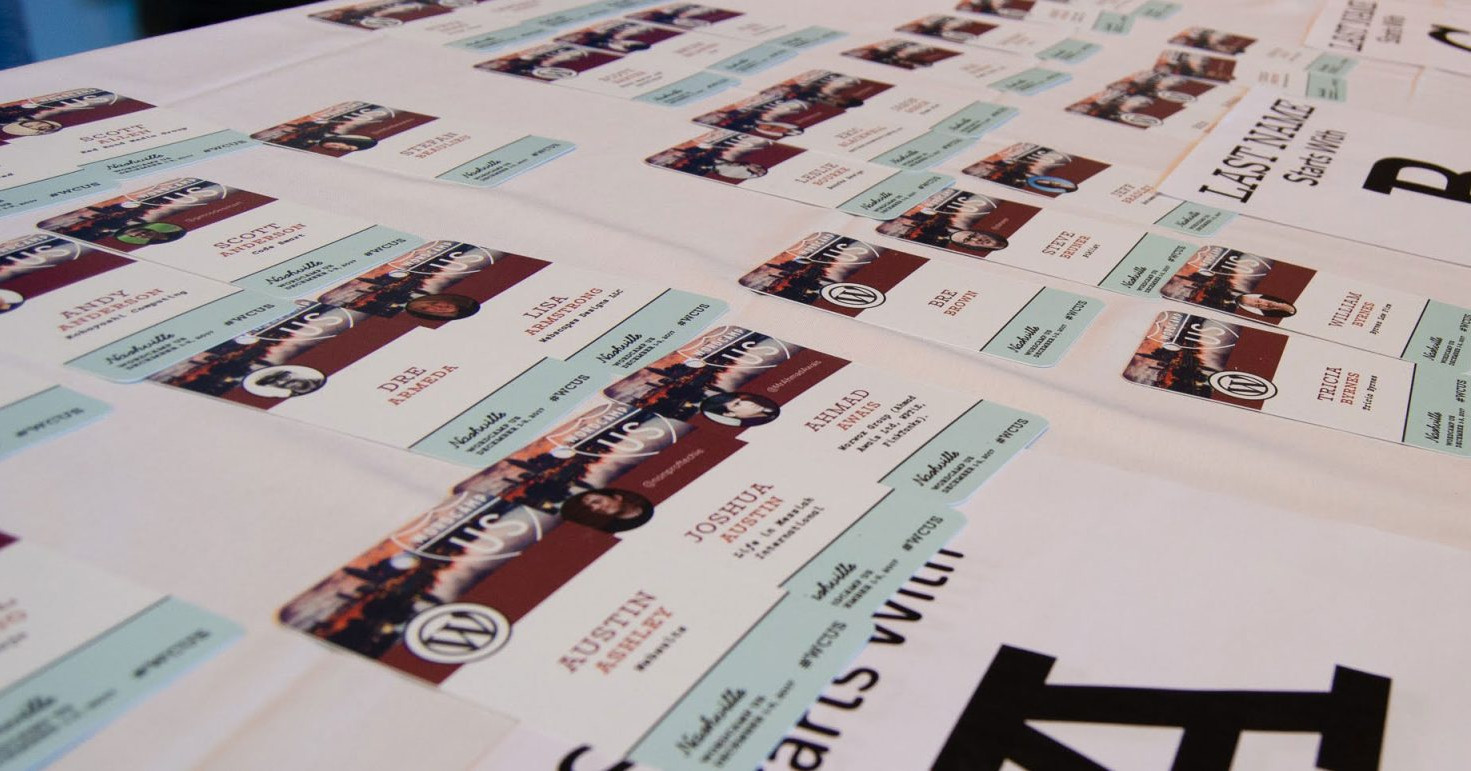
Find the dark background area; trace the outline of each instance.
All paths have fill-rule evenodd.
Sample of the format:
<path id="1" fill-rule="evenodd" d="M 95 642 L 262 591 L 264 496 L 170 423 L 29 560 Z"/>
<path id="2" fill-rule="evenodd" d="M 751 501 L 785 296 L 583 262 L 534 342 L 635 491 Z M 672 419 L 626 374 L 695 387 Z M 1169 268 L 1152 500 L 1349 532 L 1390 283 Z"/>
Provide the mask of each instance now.
<path id="1" fill-rule="evenodd" d="M 185 30 L 251 15 L 307 4 L 308 0 L 0 0 L 0 69 L 125 42 L 143 37 Z"/>
<path id="2" fill-rule="evenodd" d="M 288 8 L 307 4 L 308 0 L 211 0 L 204 2 L 197 0 L 138 0 L 138 5 L 143 33 L 147 36 L 185 30 L 260 13 Z M 351 4 L 351 0 L 344 0 L 343 5 Z"/>

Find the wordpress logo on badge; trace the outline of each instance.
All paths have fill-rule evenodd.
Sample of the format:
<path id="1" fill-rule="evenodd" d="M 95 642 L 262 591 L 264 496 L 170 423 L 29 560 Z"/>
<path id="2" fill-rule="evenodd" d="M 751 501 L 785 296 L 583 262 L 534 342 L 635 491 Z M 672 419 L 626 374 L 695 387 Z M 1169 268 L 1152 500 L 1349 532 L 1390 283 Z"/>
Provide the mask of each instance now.
<path id="1" fill-rule="evenodd" d="M 543 66 L 534 68 L 531 73 L 534 77 L 545 80 L 561 80 L 576 77 L 579 71 L 570 68 L 553 66 Z"/>
<path id="2" fill-rule="evenodd" d="M 821 290 L 822 298 L 835 305 L 847 308 L 860 309 L 872 308 L 884 303 L 886 299 L 885 295 L 878 290 L 863 284 L 843 282 L 828 285 Z"/>
<path id="3" fill-rule="evenodd" d="M 1254 401 L 1264 401 L 1277 395 L 1278 389 L 1271 381 L 1249 372 L 1228 370 L 1215 373 L 1209 378 L 1209 384 L 1214 390 L 1239 399 Z"/>
<path id="4" fill-rule="evenodd" d="M 422 612 L 410 621 L 404 632 L 404 641 L 411 653 L 424 660 L 442 664 L 461 664 L 485 658 L 503 648 L 509 640 L 511 624 L 503 614 L 486 606 L 472 603 L 451 603 Z"/>

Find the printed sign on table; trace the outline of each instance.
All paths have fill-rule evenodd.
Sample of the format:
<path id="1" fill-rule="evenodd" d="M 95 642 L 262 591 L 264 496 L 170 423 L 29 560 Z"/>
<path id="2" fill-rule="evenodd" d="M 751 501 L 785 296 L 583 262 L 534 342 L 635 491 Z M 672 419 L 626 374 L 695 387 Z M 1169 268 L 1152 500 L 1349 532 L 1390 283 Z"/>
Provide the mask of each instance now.
<path id="1" fill-rule="evenodd" d="M 972 771 L 979 756 L 1005 767 L 1027 765 L 1029 749 L 1109 769 L 1161 768 L 1199 763 L 1226 769 L 1454 767 L 1471 749 L 1457 719 L 1467 708 L 1471 673 L 1458 654 L 1471 636 L 1471 620 L 1460 607 L 1427 614 L 1425 588 L 1471 572 L 1471 560 L 1460 550 L 1316 518 L 1214 489 L 1209 495 L 1169 473 L 1135 474 L 1059 456 L 1023 458 L 985 490 L 988 509 L 1024 508 L 1044 489 L 1054 504 L 1045 515 L 995 517 L 994 526 L 963 530 L 872 617 L 872 638 L 785 735 L 763 768 L 925 768 Z M 1193 612 L 1209 602 L 1211 622 L 1160 626 L 1156 619 Z M 1099 504 L 1100 490 L 1129 490 L 1132 499 L 1167 503 L 1139 506 L 1126 499 Z M 578 763 L 594 760 L 596 747 L 562 745 L 562 755 Z M 1425 632 L 1406 640 L 1405 627 Z M 1257 644 L 1235 645 L 1245 633 Z"/>
<path id="2" fill-rule="evenodd" d="M 1304 40 L 1308 45 L 1331 52 L 1357 54 L 1372 58 L 1436 68 L 1471 76 L 1471 7 L 1395 0 L 1328 0 Z"/>
<path id="3" fill-rule="evenodd" d="M 1392 115 L 1321 102 L 1310 102 L 1259 89 L 1251 91 L 1174 169 L 1161 186 L 1163 192 L 1249 216 L 1464 265 L 1471 265 L 1471 252 L 1464 247 L 1471 239 L 1471 152 L 1458 130 L 1425 125 Z"/>

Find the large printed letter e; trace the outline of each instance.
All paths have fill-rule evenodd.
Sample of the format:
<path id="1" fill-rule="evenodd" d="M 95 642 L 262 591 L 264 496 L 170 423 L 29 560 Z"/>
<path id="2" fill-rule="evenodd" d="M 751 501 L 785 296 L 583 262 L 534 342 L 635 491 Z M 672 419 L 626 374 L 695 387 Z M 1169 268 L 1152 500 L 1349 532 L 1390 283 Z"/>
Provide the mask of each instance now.
<path id="1" fill-rule="evenodd" d="M 1364 189 L 1388 195 L 1396 188 L 1464 203 L 1471 203 L 1471 172 L 1459 173 L 1432 163 L 1402 158 L 1385 158 L 1376 162 L 1371 169 L 1363 185 Z M 1407 168 L 1420 169 L 1433 172 L 1443 177 L 1445 185 L 1441 187 L 1402 180 L 1399 175 Z"/>

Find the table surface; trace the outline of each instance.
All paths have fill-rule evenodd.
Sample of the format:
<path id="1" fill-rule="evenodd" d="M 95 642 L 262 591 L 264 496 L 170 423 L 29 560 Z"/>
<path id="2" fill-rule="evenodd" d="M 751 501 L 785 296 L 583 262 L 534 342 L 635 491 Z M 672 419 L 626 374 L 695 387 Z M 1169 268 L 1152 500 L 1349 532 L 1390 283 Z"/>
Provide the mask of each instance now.
<path id="1" fill-rule="evenodd" d="M 307 19 L 306 12 L 330 2 L 0 72 L 0 94 L 40 93 L 81 86 L 102 87 L 250 132 L 296 114 L 283 105 L 365 99 L 468 120 L 509 122 L 532 133 L 574 141 L 577 151 L 490 191 L 386 175 L 268 147 L 209 161 L 209 174 L 267 194 L 361 216 L 429 238 L 452 238 L 583 267 L 608 270 L 723 299 L 733 308 L 725 320 L 1044 415 L 1052 429 L 1026 454 L 1029 465 L 1087 461 L 1139 475 L 1181 477 L 1200 496 L 1224 495 L 1333 522 L 1356 524 L 1462 549 L 1471 548 L 1471 477 L 1461 459 L 1150 391 L 1122 380 L 1119 372 L 1160 303 L 1051 280 L 1046 283 L 1107 301 L 1101 317 L 1058 367 L 1041 370 L 966 353 L 744 292 L 734 280 L 761 259 L 814 229 L 870 234 L 872 225 L 842 214 L 690 180 L 643 164 L 641 158 L 698 133 L 686 120 L 695 109 L 670 110 L 473 72 L 463 59 Z M 116 385 L 66 370 L 0 357 L 0 367 L 36 374 L 107 402 L 116 408 L 104 421 L 0 462 L 0 527 L 225 615 L 246 627 L 245 639 L 127 714 L 59 761 L 57 768 L 467 767 L 484 758 L 514 723 L 277 626 L 277 607 L 443 494 L 466 469 L 303 424 L 149 385 Z M 1243 218 L 1230 226 L 1231 245 L 1464 305 L 1471 302 L 1471 271 L 1450 264 Z M 949 6 L 876 0 L 740 0 L 738 8 L 857 32 L 884 28 Z M 1247 29 L 1300 40 L 1318 5 L 1305 0 L 1210 2 Z M 1471 111 L 1471 100 L 1453 98 L 1459 78 L 1423 76 L 1408 112 L 1421 120 L 1454 126 Z M 1054 494 L 1044 484 L 1034 489 L 983 490 L 962 510 L 974 518 L 995 511 L 1045 512 Z M 1162 177 L 1189 143 L 1120 146 Z M 1096 491 L 1096 507 L 1146 505 L 1119 488 Z M 1031 273 L 990 265 L 994 272 L 1036 281 Z M 0 222 L 15 230 L 35 220 L 21 215 Z"/>

